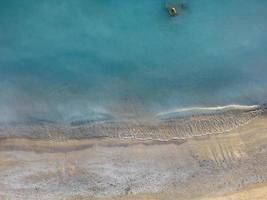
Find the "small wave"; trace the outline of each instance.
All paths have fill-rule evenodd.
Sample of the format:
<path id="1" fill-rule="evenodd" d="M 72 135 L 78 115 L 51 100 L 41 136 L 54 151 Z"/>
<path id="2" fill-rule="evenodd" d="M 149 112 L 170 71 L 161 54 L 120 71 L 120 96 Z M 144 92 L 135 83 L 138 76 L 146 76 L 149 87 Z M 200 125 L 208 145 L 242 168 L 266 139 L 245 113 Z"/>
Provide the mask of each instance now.
<path id="1" fill-rule="evenodd" d="M 208 114 L 216 112 L 221 112 L 233 110 L 239 110 L 241 111 L 259 109 L 260 107 L 260 105 L 244 105 L 233 104 L 229 105 L 222 106 L 208 107 L 194 107 L 182 108 L 174 109 L 169 111 L 161 112 L 156 115 L 157 117 L 161 117 L 177 115 L 184 115 L 196 113 L 198 114 L 199 113 L 203 114 L 207 113 Z"/>

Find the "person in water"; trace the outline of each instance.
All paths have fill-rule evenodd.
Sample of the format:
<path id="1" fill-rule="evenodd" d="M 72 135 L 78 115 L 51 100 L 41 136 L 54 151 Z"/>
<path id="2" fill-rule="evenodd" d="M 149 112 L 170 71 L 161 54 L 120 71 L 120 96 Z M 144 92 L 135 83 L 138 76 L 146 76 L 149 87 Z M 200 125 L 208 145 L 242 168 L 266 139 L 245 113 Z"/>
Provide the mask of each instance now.
<path id="1" fill-rule="evenodd" d="M 176 3 L 171 5 L 169 5 L 165 4 L 168 6 L 166 6 L 170 15 L 170 16 L 174 16 L 178 15 L 181 10 L 186 9 L 187 5 L 187 4 L 186 0 L 181 0 L 177 2 L 177 5 Z"/>
<path id="2" fill-rule="evenodd" d="M 169 8 L 168 9 L 169 13 L 172 17 L 173 16 L 177 15 L 177 11 L 175 7 L 171 7 Z"/>

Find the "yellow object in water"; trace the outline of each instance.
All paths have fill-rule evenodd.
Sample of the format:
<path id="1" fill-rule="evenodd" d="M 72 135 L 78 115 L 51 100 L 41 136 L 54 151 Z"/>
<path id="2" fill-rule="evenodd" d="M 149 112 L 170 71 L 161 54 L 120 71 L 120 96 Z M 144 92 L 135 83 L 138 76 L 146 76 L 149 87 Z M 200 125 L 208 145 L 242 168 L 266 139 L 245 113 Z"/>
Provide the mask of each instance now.
<path id="1" fill-rule="evenodd" d="M 173 16 L 177 15 L 177 11 L 175 7 L 169 7 L 168 10 L 170 15 Z"/>

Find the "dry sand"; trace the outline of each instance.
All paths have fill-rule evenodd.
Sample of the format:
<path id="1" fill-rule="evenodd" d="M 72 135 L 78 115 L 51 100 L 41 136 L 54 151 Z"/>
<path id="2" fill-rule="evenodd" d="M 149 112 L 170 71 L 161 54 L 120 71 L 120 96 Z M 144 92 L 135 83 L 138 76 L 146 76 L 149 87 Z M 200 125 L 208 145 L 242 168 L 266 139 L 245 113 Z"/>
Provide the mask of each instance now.
<path id="1" fill-rule="evenodd" d="M 1 139 L 0 144 L 0 199 L 28 199 L 46 199 L 64 199 L 68 200 L 81 199 L 188 199 L 208 200 L 213 199 L 221 200 L 226 199 L 236 200 L 257 199 L 267 199 L 267 119 L 265 115 L 243 126 L 226 133 L 167 142 L 111 139 L 92 139 L 56 141 L 22 139 Z"/>

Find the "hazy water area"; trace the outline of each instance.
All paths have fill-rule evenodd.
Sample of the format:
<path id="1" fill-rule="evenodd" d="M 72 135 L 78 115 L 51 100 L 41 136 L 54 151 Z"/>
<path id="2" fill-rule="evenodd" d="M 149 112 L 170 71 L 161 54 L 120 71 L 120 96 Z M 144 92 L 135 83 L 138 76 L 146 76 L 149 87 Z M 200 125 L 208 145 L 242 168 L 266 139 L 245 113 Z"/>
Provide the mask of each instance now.
<path id="1" fill-rule="evenodd" d="M 259 105 L 266 102 L 267 92 L 267 11 L 267 0 L 246 1 L 242 0 L 201 0 L 188 0 L 184 9 L 179 10 L 179 16 L 170 17 L 165 7 L 166 1 L 160 0 L 133 1 L 117 0 L 79 0 L 73 1 L 67 0 L 41 1 L 27 0 L 23 1 L 15 0 L 11 1 L 0 0 L 0 122 L 50 121 L 65 122 L 84 120 L 95 120 L 116 117 L 154 116 L 165 111 L 194 107 L 212 107 L 230 105 Z"/>

